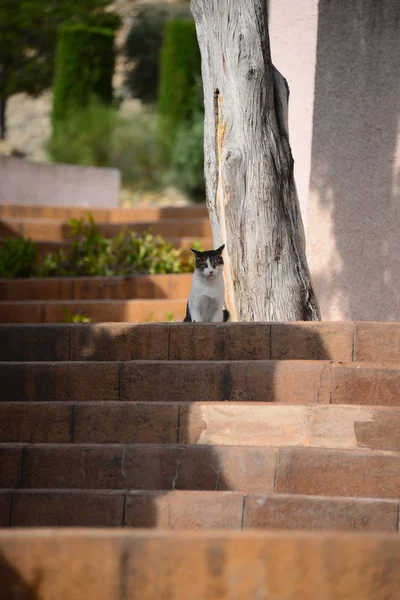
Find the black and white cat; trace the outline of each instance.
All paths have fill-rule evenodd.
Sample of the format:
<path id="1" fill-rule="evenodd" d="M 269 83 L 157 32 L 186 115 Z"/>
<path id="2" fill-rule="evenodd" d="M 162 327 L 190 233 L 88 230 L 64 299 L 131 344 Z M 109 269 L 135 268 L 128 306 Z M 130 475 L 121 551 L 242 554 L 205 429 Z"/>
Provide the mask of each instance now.
<path id="1" fill-rule="evenodd" d="M 184 322 L 225 322 L 230 320 L 230 312 L 224 308 L 225 304 L 225 290 L 223 272 L 223 267 L 224 263 L 222 255 L 225 245 L 223 245 L 217 249 L 201 252 L 191 249 L 195 256 L 195 271 L 193 277 L 192 284 L 187 305 L 187 310 Z"/>

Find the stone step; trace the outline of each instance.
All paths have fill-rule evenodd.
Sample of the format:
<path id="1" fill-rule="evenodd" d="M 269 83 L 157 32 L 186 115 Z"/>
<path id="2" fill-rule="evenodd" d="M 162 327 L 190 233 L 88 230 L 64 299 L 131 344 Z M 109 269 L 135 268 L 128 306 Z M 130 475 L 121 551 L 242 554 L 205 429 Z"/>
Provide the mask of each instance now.
<path id="1" fill-rule="evenodd" d="M 116 222 L 121 223 L 128 222 L 162 220 L 163 219 L 183 219 L 206 218 L 208 216 L 205 204 L 200 204 L 184 206 L 166 206 L 162 207 L 152 206 L 144 206 L 130 209 L 126 208 L 103 209 L 99 208 L 88 208 L 56 206 L 12 204 L 2 204 L 0 206 L 0 218 L 7 218 L 44 219 L 56 219 L 64 221 L 83 218 L 90 214 L 92 215 L 96 222 Z"/>
<path id="2" fill-rule="evenodd" d="M 397 598 L 400 587 L 400 537 L 389 533 L 293 532 L 248 531 L 244 532 L 132 531 L 32 529 L 0 532 L 0 550 L 2 557 L 0 584 L 4 599 L 34 598 L 40 585 L 40 600 L 123 600 L 148 600 L 162 598 L 170 600 L 218 600 L 278 598 L 284 600 L 308 600 L 312 599 L 335 600 L 385 600 Z"/>
<path id="3" fill-rule="evenodd" d="M 259 323 L 195 324 L 184 323 L 164 324 L 112 324 L 108 323 L 87 325 L 0 325 L 0 360 L 123 360 L 139 359 L 204 360 L 331 360 L 345 362 L 372 362 L 386 364 L 400 364 L 400 323 L 358 323 L 324 322 L 320 323 L 289 323 L 281 324 Z M 164 276 L 158 275 L 141 277 L 129 280 L 114 279 L 104 286 L 105 295 L 129 285 L 138 286 L 141 294 L 169 293 L 178 297 L 190 283 L 190 275 Z M 93 284 L 84 278 L 80 284 L 76 279 L 70 281 L 77 293 L 90 293 L 103 283 L 102 278 Z M 35 293 L 41 293 L 42 284 L 53 293 L 57 293 L 59 283 L 49 280 L 40 280 L 28 285 L 27 294 L 37 285 Z M 0 286 L 0 296 L 4 289 Z"/>
<path id="4" fill-rule="evenodd" d="M 166 492 L 111 490 L 20 490 L 0 491 L 0 527 L 125 527 L 175 529 L 225 529 L 312 530 L 377 531 L 398 532 L 399 501 L 370 498 L 327 498 L 315 496 L 296 496 L 283 494 L 269 495 L 247 495 L 239 492 L 181 491 Z"/>
<path id="5" fill-rule="evenodd" d="M 68 300 L 119 300 L 142 299 L 188 299 L 192 278 L 192 274 L 181 274 L 137 275 L 126 277 L 74 277 L 0 280 L 0 300 L 9 302 L 13 301 Z"/>
<path id="6" fill-rule="evenodd" d="M 235 401 L 274 402 L 288 404 L 343 404 L 375 406 L 400 406 L 400 366 L 393 365 L 385 367 L 374 364 L 344 363 L 332 363 L 325 361 L 137 361 L 119 363 L 115 362 L 75 362 L 36 363 L 32 362 L 0 362 L 0 401 L 62 401 L 85 402 L 96 401 L 181 402 L 202 402 Z"/>
<path id="7" fill-rule="evenodd" d="M 304 447 L 395 451 L 400 452 L 400 409 L 369 407 L 323 405 L 304 406 L 270 405 L 252 403 L 197 403 L 189 404 L 113 402 L 72 403 L 68 402 L 2 402 L 0 406 L 0 443 L 52 443 L 129 444 L 135 443 L 182 444 L 216 446 Z"/>
<path id="8" fill-rule="evenodd" d="M 155 235 L 160 235 L 166 238 L 178 238 L 187 237 L 212 238 L 211 227 L 208 218 L 197 218 L 193 219 L 182 218 L 178 219 L 169 219 L 128 222 L 98 223 L 99 232 L 108 239 L 115 236 L 125 229 L 141 233 L 150 231 Z M 68 222 L 51 219 L 9 218 L 3 218 L 0 222 L 0 237 L 7 237 L 19 235 L 37 241 L 57 241 L 69 239 L 70 229 Z"/>
<path id="9" fill-rule="evenodd" d="M 83 315 L 89 318 L 95 323 L 108 322 L 129 322 L 133 323 L 152 322 L 183 321 L 186 311 L 187 299 L 146 299 L 124 300 L 41 300 L 0 302 L 0 323 L 60 323 L 64 321 L 67 313 Z"/>
<path id="10" fill-rule="evenodd" d="M 118 445 L 114 444 L 0 444 L 0 488 L 7 489 L 25 488 L 30 489 L 105 489 L 239 491 L 256 494 L 285 493 L 306 495 L 351 497 L 355 496 L 398 499 L 400 490 L 400 452 L 374 452 L 367 450 L 340 450 L 334 449 L 218 446 L 214 447 L 183 445 L 137 444 Z"/>

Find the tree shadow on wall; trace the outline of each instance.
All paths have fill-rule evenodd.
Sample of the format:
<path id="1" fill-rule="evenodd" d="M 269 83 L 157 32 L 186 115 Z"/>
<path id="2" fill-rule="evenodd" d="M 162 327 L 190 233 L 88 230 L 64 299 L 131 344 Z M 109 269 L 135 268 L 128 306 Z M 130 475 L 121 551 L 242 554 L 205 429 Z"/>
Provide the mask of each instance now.
<path id="1" fill-rule="evenodd" d="M 400 319 L 400 239 L 399 231 L 400 217 L 400 3 L 396 0 L 337 0 L 319 0 L 319 13 L 311 176 L 311 194 L 315 196 L 317 215 L 313 226 L 313 215 L 310 211 L 309 223 L 316 237 L 321 226 L 329 238 L 328 213 L 332 222 L 332 235 L 336 250 L 328 250 L 322 234 L 319 243 L 320 264 L 313 265 L 315 286 L 325 318 L 334 318 L 336 307 L 348 319 L 388 320 Z"/>

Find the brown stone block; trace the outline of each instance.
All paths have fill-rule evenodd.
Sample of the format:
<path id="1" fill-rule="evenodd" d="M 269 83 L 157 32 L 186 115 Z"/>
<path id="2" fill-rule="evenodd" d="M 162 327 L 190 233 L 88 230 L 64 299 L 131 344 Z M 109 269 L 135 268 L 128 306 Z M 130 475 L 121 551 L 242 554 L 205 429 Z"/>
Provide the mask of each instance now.
<path id="1" fill-rule="evenodd" d="M 192 323 L 171 325 L 170 350 L 170 360 L 270 360 L 270 324 L 234 323 L 219 324 L 203 323 L 193 324 Z"/>
<path id="2" fill-rule="evenodd" d="M 119 399 L 119 363 L 86 363 L 80 362 L 72 363 L 60 362 L 58 363 L 0 363 L 0 401 L 99 401 L 103 400 L 114 401 Z"/>
<path id="3" fill-rule="evenodd" d="M 357 498 L 330 498 L 306 496 L 282 495 L 274 496 L 247 496 L 245 503 L 244 528 L 278 529 L 282 530 L 287 529 L 297 530 L 314 529 L 360 531 L 380 531 L 397 532 L 399 501 L 393 501 Z"/>
<path id="4" fill-rule="evenodd" d="M 16 527 L 116 527 L 122 527 L 124 496 L 122 492 L 109 491 L 87 490 L 83 491 L 75 490 L 56 491 L 38 490 L 31 491 L 25 490 L 20 490 L 13 493 L 13 509 L 11 526 Z"/>
<path id="5" fill-rule="evenodd" d="M 389 367 L 379 366 L 372 364 L 355 364 L 334 365 L 332 373 L 333 380 L 332 393 L 332 403 L 341 404 L 375 405 L 384 406 L 400 406 L 400 367 Z"/>
<path id="6" fill-rule="evenodd" d="M 0 323 L 17 323 L 21 324 L 28 323 L 43 323 L 44 305 L 40 302 L 0 302 Z"/>
<path id="7" fill-rule="evenodd" d="M 353 324 L 339 323 L 301 322 L 297 323 L 271 324 L 271 358 L 277 360 L 323 360 L 352 361 L 352 355 L 354 328 Z"/>
<path id="8" fill-rule="evenodd" d="M 71 327 L 71 360 L 96 360 L 103 361 L 119 360 L 119 361 L 148 359 L 157 360 L 164 360 L 168 359 L 169 326 L 165 324 L 150 324 L 140 325 L 112 323 L 103 324 L 77 325 Z"/>
<path id="9" fill-rule="evenodd" d="M 0 361 L 65 361 L 69 359 L 69 325 L 42 325 L 38 326 L 32 325 L 21 326 L 15 325 L 2 325 L 0 328 Z"/>
<path id="10" fill-rule="evenodd" d="M 25 442 L 30 443 L 39 442 L 68 443 L 71 439 L 71 425 L 72 407 L 64 404 L 46 403 L 41 404 L 33 403 L 7 403 L 0 403 L 0 442 Z"/>
<path id="11" fill-rule="evenodd" d="M 90 404 L 80 404 L 75 407 L 74 430 L 74 442 L 79 443 L 175 443 L 177 438 L 177 429 L 179 405 L 149 403 L 145 404 L 137 403 L 97 403 Z"/>
<path id="12" fill-rule="evenodd" d="M 8 538 L 0 537 L 0 550 L 2 558 L 0 574 L 0 586 L 4 599 L 39 600 L 119 600 L 121 585 L 121 563 L 124 550 L 124 540 L 101 532 L 86 536 L 77 530 L 27 531 L 21 532 L 12 529 Z"/>
<path id="13" fill-rule="evenodd" d="M 12 491 L 2 490 L 0 492 L 0 527 L 2 528 L 9 527 L 10 523 L 11 507 L 11 503 Z"/>
<path id="14" fill-rule="evenodd" d="M 22 459 L 25 445 L 23 444 L 9 444 L 5 443 L 0 445 L 0 488 L 7 488 L 11 489 L 20 487 Z"/>
<path id="15" fill-rule="evenodd" d="M 355 352 L 354 361 L 360 361 L 382 363 L 400 363 L 400 323 L 356 323 L 355 348 Z"/>
<path id="16" fill-rule="evenodd" d="M 139 362 L 124 363 L 121 367 L 121 400 L 128 401 L 148 401 L 159 402 L 163 401 L 176 402 L 208 400 L 219 400 L 225 397 L 225 384 L 230 382 L 230 365 L 213 362 L 173 362 L 137 361 Z"/>
<path id="17" fill-rule="evenodd" d="M 329 363 L 320 361 L 246 361 L 231 363 L 231 375 L 229 395 L 225 399 L 240 401 L 254 401 L 275 402 L 293 404 L 329 403 L 331 386 L 331 372 Z"/>
<path id="18" fill-rule="evenodd" d="M 276 463 L 278 450 L 275 448 L 270 448 L 266 447 L 262 448 L 246 448 L 231 446 L 233 447 L 226 447 L 214 448 L 213 451 L 219 457 L 217 484 L 215 489 L 222 490 L 232 490 L 250 493 L 272 493 L 274 489 L 274 483 L 276 468 Z"/>
<path id="19" fill-rule="evenodd" d="M 277 471 L 276 488 L 277 493 L 305 494 L 335 496 L 358 496 L 382 498 L 398 498 L 400 491 L 400 454 L 374 454 L 370 452 L 338 450 L 312 449 L 302 449 L 280 449 Z"/>
<path id="20" fill-rule="evenodd" d="M 243 505 L 243 495 L 235 492 L 203 492 L 199 491 L 151 492 L 130 492 L 126 497 L 125 520 L 125 526 L 141 528 L 147 528 L 152 527 L 174 529 L 241 529 Z"/>

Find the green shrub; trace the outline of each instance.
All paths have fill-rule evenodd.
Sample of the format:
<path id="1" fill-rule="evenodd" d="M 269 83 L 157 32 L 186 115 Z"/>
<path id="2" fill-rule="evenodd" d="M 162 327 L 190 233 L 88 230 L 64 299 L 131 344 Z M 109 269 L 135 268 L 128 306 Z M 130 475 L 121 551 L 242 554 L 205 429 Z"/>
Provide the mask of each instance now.
<path id="1" fill-rule="evenodd" d="M 165 274 L 187 272 L 193 271 L 193 256 L 188 257 L 168 243 L 160 236 L 153 236 L 149 231 L 141 235 L 127 230 L 108 240 L 102 236 L 91 215 L 88 219 L 70 220 L 70 227 L 71 247 L 67 253 L 61 250 L 46 255 L 36 274 L 43 277 L 64 276 L 123 276 L 135 273 Z"/>
<path id="2" fill-rule="evenodd" d="M 167 22 L 161 54 L 158 105 L 160 120 L 160 132 L 161 140 L 172 149 L 176 134 L 180 126 L 191 121 L 194 112 L 193 99 L 198 78 L 201 72 L 201 61 L 194 22 L 179 20 Z"/>
<path id="3" fill-rule="evenodd" d="M 126 83 L 134 97 L 138 98 L 146 103 L 156 102 L 159 77 L 159 70 L 160 50 L 163 40 L 165 23 L 172 18 L 192 19 L 191 14 L 188 6 L 165 4 L 140 5 L 127 39 L 125 49 L 126 55 L 135 63 L 128 74 Z"/>
<path id="4" fill-rule="evenodd" d="M 110 29 L 105 29 L 79 24 L 66 24 L 60 28 L 58 37 L 54 89 L 53 112 L 53 131 L 57 130 L 58 125 L 69 115 L 87 105 L 93 95 L 106 104 L 111 104 L 113 97 L 112 80 L 115 64 L 114 47 L 114 32 Z"/>
<path id="5" fill-rule="evenodd" d="M 35 243 L 30 240 L 27 240 L 21 237 L 9 238 L 4 239 L 0 247 L 0 277 L 5 278 L 28 277 L 34 275 L 37 259 L 37 248 Z"/>
<path id="6" fill-rule="evenodd" d="M 90 323 L 93 321 L 91 319 L 82 313 L 77 313 L 73 314 L 68 308 L 64 308 L 63 310 L 63 314 L 64 316 L 61 322 L 62 323 L 71 323 L 75 324 Z"/>

